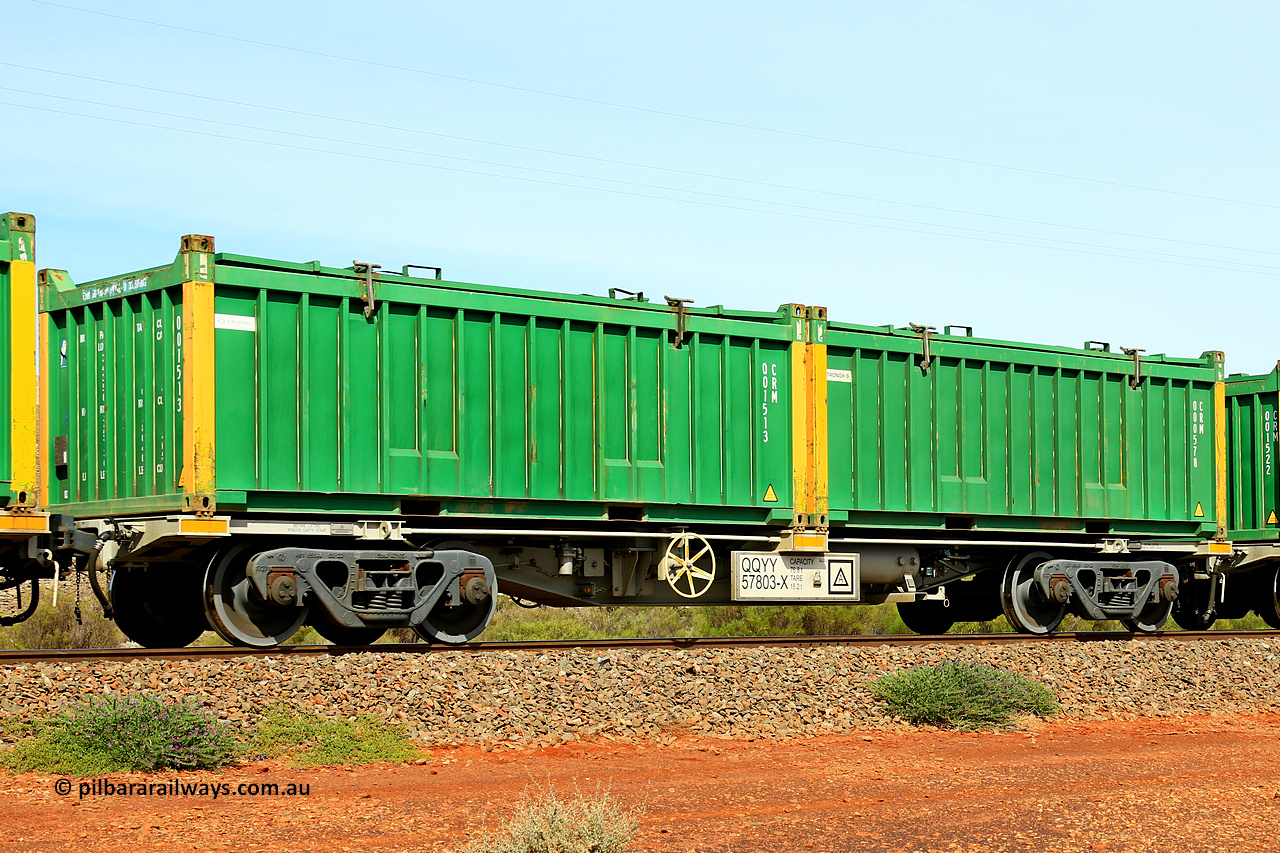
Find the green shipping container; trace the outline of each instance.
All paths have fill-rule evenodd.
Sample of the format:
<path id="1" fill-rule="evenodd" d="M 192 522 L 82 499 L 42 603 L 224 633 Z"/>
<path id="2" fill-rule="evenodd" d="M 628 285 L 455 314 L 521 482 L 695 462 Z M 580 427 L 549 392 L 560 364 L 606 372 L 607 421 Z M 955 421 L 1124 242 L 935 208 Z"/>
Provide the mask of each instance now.
<path id="1" fill-rule="evenodd" d="M 200 510 L 370 513 L 790 524 L 793 511 L 792 360 L 803 357 L 803 307 L 785 306 L 769 314 L 499 288 L 365 271 L 213 253 L 212 238 L 192 236 L 172 264 L 76 286 L 60 271 L 44 275 L 41 310 L 47 315 L 48 425 L 52 443 L 65 450 L 65 463 L 52 467 L 52 503 L 79 516 Z"/>
<path id="2" fill-rule="evenodd" d="M 1097 534 L 1203 536 L 1217 533 L 1216 430 L 1221 414 L 1214 405 L 1222 374 L 1222 353 L 1207 353 L 1195 360 L 1111 353 L 1106 345 L 1077 350 L 930 333 L 917 329 L 832 324 L 825 331 L 829 411 L 830 517 L 833 525 L 946 529 L 1057 530 Z"/>
<path id="3" fill-rule="evenodd" d="M 1239 375 L 1227 377 L 1225 391 L 1228 416 L 1229 523 L 1231 540 L 1275 541 L 1280 537 L 1276 514 L 1280 507 L 1280 479 L 1277 475 L 1277 436 L 1280 396 L 1280 366 L 1270 374 L 1257 376 Z"/>

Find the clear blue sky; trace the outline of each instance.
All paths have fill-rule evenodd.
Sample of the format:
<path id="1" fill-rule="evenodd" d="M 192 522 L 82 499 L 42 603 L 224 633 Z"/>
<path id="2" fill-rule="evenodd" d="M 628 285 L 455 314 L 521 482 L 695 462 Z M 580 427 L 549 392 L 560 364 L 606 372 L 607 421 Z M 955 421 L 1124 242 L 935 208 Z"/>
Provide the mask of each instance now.
<path id="1" fill-rule="evenodd" d="M 613 286 L 757 310 L 792 301 L 827 305 L 833 319 L 874 324 L 972 324 L 980 336 L 1074 345 L 1091 338 L 1185 357 L 1223 348 L 1231 371 L 1265 372 L 1280 358 L 1272 299 L 1280 285 L 1280 7 L 1273 3 L 872 3 L 289 3 L 0 0 L 4 30 L 0 207 L 37 215 L 39 263 L 86 280 L 168 261 L 184 233 L 213 234 L 221 251 L 348 265 L 352 260 L 441 265 L 453 280 L 601 294 Z"/>

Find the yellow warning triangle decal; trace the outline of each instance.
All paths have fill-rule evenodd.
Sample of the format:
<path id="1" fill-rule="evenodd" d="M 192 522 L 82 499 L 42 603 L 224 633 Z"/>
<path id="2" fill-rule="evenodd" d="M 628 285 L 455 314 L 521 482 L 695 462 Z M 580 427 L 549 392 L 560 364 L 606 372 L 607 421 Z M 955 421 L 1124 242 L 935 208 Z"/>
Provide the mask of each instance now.
<path id="1" fill-rule="evenodd" d="M 770 484 L 767 489 L 763 498 L 764 502 L 777 502 L 778 500 L 774 487 Z"/>
<path id="2" fill-rule="evenodd" d="M 1277 518 L 1276 511 L 1272 510 L 1267 520 L 1266 524 L 1277 524 Z"/>
<path id="3" fill-rule="evenodd" d="M 1204 518 L 1204 513 L 1203 509 L 1202 504 L 1198 502 L 1195 509 L 1194 517 L 1200 518 Z"/>

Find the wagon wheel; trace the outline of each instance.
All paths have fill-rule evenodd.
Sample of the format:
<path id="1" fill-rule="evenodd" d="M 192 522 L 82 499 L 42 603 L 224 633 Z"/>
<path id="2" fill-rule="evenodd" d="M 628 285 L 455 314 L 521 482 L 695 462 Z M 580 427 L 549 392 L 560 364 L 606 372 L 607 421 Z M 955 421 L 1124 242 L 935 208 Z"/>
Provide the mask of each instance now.
<path id="1" fill-rule="evenodd" d="M 929 635 L 944 635 L 954 624 L 956 614 L 952 612 L 955 608 L 947 607 L 945 603 L 940 601 L 919 601 L 915 602 L 901 602 L 896 605 L 899 616 L 906 627 L 916 634 Z"/>
<path id="2" fill-rule="evenodd" d="M 1179 593 L 1173 604 L 1172 613 L 1175 620 L 1182 629 L 1192 631 L 1206 631 L 1212 627 L 1217 618 L 1215 603 L 1212 599 L 1213 584 L 1211 580 L 1196 579 L 1190 571 L 1179 587 Z M 1260 608 L 1259 612 L 1265 620 L 1264 608 Z"/>
<path id="3" fill-rule="evenodd" d="M 1017 556 L 1010 563 L 1004 573 L 1001 598 L 1004 614 L 1013 628 L 1021 633 L 1043 635 L 1051 633 L 1057 629 L 1066 613 L 1066 605 L 1046 598 L 1034 577 L 1035 569 L 1041 564 L 1052 559 L 1048 553 L 1040 551 Z"/>
<path id="4" fill-rule="evenodd" d="M 107 585 L 112 614 L 118 628 L 129 639 L 146 648 L 179 648 L 189 645 L 210 627 L 201 605 L 202 568 L 199 564 L 181 563 L 115 568 Z"/>
<path id="5" fill-rule="evenodd" d="M 1173 609 L 1173 602 L 1162 602 L 1158 598 L 1146 604 L 1136 617 L 1120 619 L 1121 624 L 1129 631 L 1135 633 L 1155 633 L 1163 628 Z"/>
<path id="6" fill-rule="evenodd" d="M 666 550 L 661 567 L 661 576 L 678 595 L 687 598 L 696 598 L 706 593 L 714 581 L 716 566 L 715 554 L 709 542 L 697 534 L 685 532 L 673 537 Z"/>
<path id="7" fill-rule="evenodd" d="M 239 545 L 228 550 L 215 553 L 207 568 L 204 581 L 204 607 L 209 623 L 218 634 L 233 645 L 255 647 L 272 647 L 281 644 L 300 629 L 307 621 L 310 609 L 306 606 L 271 604 L 260 597 L 246 573 L 247 564 L 255 552 L 250 545 Z"/>
<path id="8" fill-rule="evenodd" d="M 1258 599 L 1259 603 L 1255 610 L 1268 626 L 1274 629 L 1280 630 L 1280 567 L 1275 568 L 1265 568 L 1261 570 Z"/>
<path id="9" fill-rule="evenodd" d="M 437 603 L 427 615 L 426 619 L 412 628 L 418 636 L 429 643 L 461 644 L 471 641 L 481 634 L 488 625 L 496 609 L 498 585 L 493 568 L 487 564 L 481 575 L 478 569 L 467 569 L 458 583 L 462 601 L 447 603 L 443 601 Z M 472 550 L 468 547 L 461 550 Z"/>
<path id="10" fill-rule="evenodd" d="M 386 628 L 371 626 L 352 627 L 337 624 L 333 619 L 321 617 L 312 621 L 311 625 L 320 636 L 338 646 L 359 646 L 372 645 L 384 635 Z"/>
<path id="11" fill-rule="evenodd" d="M 487 602 L 479 604 L 468 604 L 451 607 L 439 604 L 431 611 L 423 622 L 412 627 L 416 634 L 427 643 L 461 644 L 471 641 L 481 634 L 488 625 L 496 608 L 496 596 L 490 596 Z"/>
<path id="12" fill-rule="evenodd" d="M 38 578 L 33 576 L 28 578 L 16 577 L 7 577 L 0 581 L 0 591 L 12 590 L 12 596 L 7 596 L 13 600 L 12 612 L 0 613 L 0 626 L 6 626 L 19 623 L 31 617 L 35 612 L 38 606 L 40 598 L 40 587 Z M 22 584 L 29 584 L 29 588 L 24 598 Z"/>

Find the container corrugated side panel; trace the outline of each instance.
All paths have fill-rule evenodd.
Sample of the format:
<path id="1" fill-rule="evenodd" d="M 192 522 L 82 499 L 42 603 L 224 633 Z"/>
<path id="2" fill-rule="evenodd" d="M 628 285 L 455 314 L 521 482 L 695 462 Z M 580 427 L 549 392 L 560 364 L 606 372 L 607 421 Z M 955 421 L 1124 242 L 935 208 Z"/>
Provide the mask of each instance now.
<path id="1" fill-rule="evenodd" d="M 471 292 L 453 282 L 440 287 L 382 283 L 375 317 L 367 319 L 351 272 L 281 270 L 239 261 L 219 264 L 217 276 L 217 480 L 219 491 L 391 495 L 468 501 L 472 511 L 523 513 L 520 502 L 553 503 L 561 513 L 601 517 L 607 504 L 645 504 L 653 516 L 681 517 L 682 507 L 699 507 L 711 515 L 725 507 L 772 509 L 791 506 L 790 326 L 782 314 L 755 319 L 690 314 L 690 336 L 679 349 L 671 341 L 672 314 L 664 309 L 565 297 L 555 300 L 506 292 Z M 770 485 L 779 499 L 763 500 Z"/>
<path id="2" fill-rule="evenodd" d="M 1270 375 L 1229 377 L 1226 381 L 1226 398 L 1228 419 L 1229 501 L 1229 536 L 1234 540 L 1272 540 L 1280 538 L 1280 526 L 1270 520 L 1280 508 L 1280 478 L 1277 474 L 1278 432 L 1280 371 L 1273 371 Z"/>
<path id="3" fill-rule="evenodd" d="M 47 304 L 49 339 L 48 349 L 48 436 L 67 438 L 69 465 L 51 469 L 50 494 L 53 505 L 95 503 L 94 511 L 159 510 L 181 508 L 182 424 L 182 316 L 180 276 L 168 267 L 134 274 L 114 281 L 89 283 L 71 292 L 70 308 Z M 123 296 L 97 296 L 121 281 L 138 282 L 138 290 Z"/>
<path id="4" fill-rule="evenodd" d="M 828 382 L 832 510 L 859 521 L 939 527 L 948 515 L 974 520 L 976 527 L 1064 527 L 1064 522 L 1091 520 L 1138 522 L 1138 526 L 1112 525 L 1114 530 L 1173 532 L 1164 522 L 1193 533 L 1214 518 L 1213 386 L 1217 370 L 1202 362 L 1171 365 L 1156 361 L 1146 364 L 1141 389 L 1128 388 L 1128 361 L 1084 352 L 1038 351 L 1029 346 L 942 339 L 932 341 L 933 361 L 927 373 L 920 369 L 921 341 L 913 337 L 834 327 L 828 333 L 828 368 L 847 371 L 851 382 Z M 899 518 L 864 514 L 900 513 Z"/>

